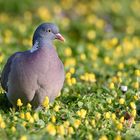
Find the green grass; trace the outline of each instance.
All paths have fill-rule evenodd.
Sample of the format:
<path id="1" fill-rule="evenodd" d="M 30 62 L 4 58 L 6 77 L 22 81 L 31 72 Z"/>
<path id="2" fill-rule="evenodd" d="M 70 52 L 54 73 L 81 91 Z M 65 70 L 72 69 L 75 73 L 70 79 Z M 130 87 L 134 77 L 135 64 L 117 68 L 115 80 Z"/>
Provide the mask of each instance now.
<path id="1" fill-rule="evenodd" d="M 65 139 L 102 140 L 140 139 L 140 54 L 140 28 L 139 24 L 140 16 L 139 11 L 140 5 L 138 0 L 124 0 L 112 0 L 104 1 L 92 0 L 88 2 L 71 0 L 53 2 L 51 1 L 31 1 L 27 0 L 23 2 L 18 2 L 14 0 L 10 2 L 4 1 L 6 2 L 0 1 L 0 71 L 1 71 L 8 57 L 16 51 L 23 51 L 31 48 L 32 44 L 32 38 L 33 32 L 38 25 L 43 22 L 54 22 L 59 26 L 61 34 L 66 38 L 66 42 L 62 43 L 57 41 L 54 42 L 59 55 L 65 66 L 66 78 L 64 86 L 60 96 L 44 110 L 36 112 L 29 107 L 20 107 L 19 110 L 15 110 L 10 106 L 3 90 L 1 88 L 0 95 L 0 139 L 4 140 L 9 139 L 13 140 L 17 139 L 24 140 L 31 139 L 35 140 L 42 139 Z M 121 89 L 122 85 L 127 86 L 128 90 L 124 93 Z"/>

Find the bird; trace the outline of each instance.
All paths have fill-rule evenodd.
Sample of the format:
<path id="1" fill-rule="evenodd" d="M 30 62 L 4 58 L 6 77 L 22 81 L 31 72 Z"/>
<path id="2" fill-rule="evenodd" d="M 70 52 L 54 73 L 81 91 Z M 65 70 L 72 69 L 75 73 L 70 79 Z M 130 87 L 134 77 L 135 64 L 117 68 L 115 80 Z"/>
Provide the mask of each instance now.
<path id="1" fill-rule="evenodd" d="M 64 67 L 62 61 L 61 61 L 53 44 L 53 41 L 56 39 L 64 42 L 65 41 L 64 37 L 60 34 L 58 26 L 53 23 L 47 23 L 47 22 L 39 25 L 36 29 L 33 36 L 32 43 L 32 49 L 21 52 L 17 52 L 10 56 L 5 65 L 2 71 L 1 78 L 1 84 L 2 88 L 6 91 L 6 95 L 8 99 L 13 106 L 14 107 L 16 107 L 17 101 L 20 98 L 24 106 L 28 104 L 26 103 L 30 103 L 33 107 L 35 109 L 41 107 L 44 100 L 46 96 L 49 98 L 50 102 L 54 101 L 54 100 L 58 95 L 63 87 L 65 76 Z"/>

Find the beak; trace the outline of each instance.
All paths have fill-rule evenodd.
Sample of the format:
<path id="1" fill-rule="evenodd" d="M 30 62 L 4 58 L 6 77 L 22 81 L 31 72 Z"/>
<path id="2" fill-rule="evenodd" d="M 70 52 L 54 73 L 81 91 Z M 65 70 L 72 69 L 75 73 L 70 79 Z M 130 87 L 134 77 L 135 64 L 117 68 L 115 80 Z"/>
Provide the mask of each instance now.
<path id="1" fill-rule="evenodd" d="M 56 38 L 54 38 L 64 42 L 65 40 L 65 38 L 59 33 L 55 34 L 56 36 Z"/>

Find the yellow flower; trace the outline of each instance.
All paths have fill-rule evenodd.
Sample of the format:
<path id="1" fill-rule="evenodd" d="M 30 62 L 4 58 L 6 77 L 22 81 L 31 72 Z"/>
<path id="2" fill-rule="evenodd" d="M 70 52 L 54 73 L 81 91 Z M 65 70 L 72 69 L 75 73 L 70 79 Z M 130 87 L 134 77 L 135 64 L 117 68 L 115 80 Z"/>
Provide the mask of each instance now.
<path id="1" fill-rule="evenodd" d="M 76 78 L 72 77 L 74 78 L 67 78 L 67 82 L 69 86 L 71 86 L 75 84 L 76 84 Z"/>
<path id="2" fill-rule="evenodd" d="M 131 115 L 135 118 L 137 114 L 137 112 L 135 108 L 133 111 L 132 109 Z"/>
<path id="3" fill-rule="evenodd" d="M 86 58 L 86 56 L 83 52 L 80 56 L 81 61 L 82 60 L 85 60 Z"/>
<path id="4" fill-rule="evenodd" d="M 25 116 L 26 120 L 30 121 L 28 120 L 30 120 L 32 116 L 31 116 L 30 112 L 26 112 Z"/>
<path id="5" fill-rule="evenodd" d="M 76 59 L 72 57 L 66 59 L 64 64 L 66 67 L 75 66 L 76 64 Z"/>
<path id="6" fill-rule="evenodd" d="M 97 21 L 95 23 L 97 28 L 102 29 L 103 29 L 105 24 L 104 22 L 105 21 L 101 19 L 97 19 Z"/>
<path id="7" fill-rule="evenodd" d="M 86 139 L 89 140 L 93 140 L 93 137 L 91 133 L 88 134 Z"/>
<path id="8" fill-rule="evenodd" d="M 17 121 L 18 120 L 17 116 L 14 116 L 14 121 Z"/>
<path id="9" fill-rule="evenodd" d="M 116 119 L 116 114 L 114 113 L 112 113 L 111 117 L 114 122 Z"/>
<path id="10" fill-rule="evenodd" d="M 17 131 L 16 130 L 16 129 L 13 125 L 11 128 L 12 133 L 13 132 Z"/>
<path id="11" fill-rule="evenodd" d="M 91 40 L 95 39 L 96 35 L 96 32 L 93 30 L 89 30 L 87 33 L 87 37 L 90 41 Z"/>
<path id="12" fill-rule="evenodd" d="M 96 81 L 95 74 L 91 73 L 89 75 L 89 81 L 91 82 L 95 82 Z"/>
<path id="13" fill-rule="evenodd" d="M 50 20 L 51 16 L 50 12 L 49 11 L 46 6 L 41 6 L 43 7 L 39 7 L 37 11 L 37 12 L 39 16 L 43 21 L 48 20 Z"/>
<path id="14" fill-rule="evenodd" d="M 0 18 L 1 18 L 1 22 L 4 23 L 8 22 L 10 18 L 9 17 L 6 13 L 2 12 L 4 13 L 1 13 Z"/>
<path id="15" fill-rule="evenodd" d="M 66 78 L 69 79 L 71 78 L 71 73 L 69 72 L 66 73 Z"/>
<path id="16" fill-rule="evenodd" d="M 60 106 L 58 105 L 54 105 L 56 106 L 52 109 L 57 112 L 58 112 L 60 108 Z"/>
<path id="17" fill-rule="evenodd" d="M 32 106 L 29 102 L 27 105 L 27 109 L 30 110 L 31 110 Z"/>
<path id="18" fill-rule="evenodd" d="M 138 89 L 139 87 L 139 82 L 134 82 L 133 85 L 134 88 Z"/>
<path id="19" fill-rule="evenodd" d="M 123 128 L 123 127 L 122 123 L 117 123 L 116 129 L 117 127 L 118 130 L 122 130 Z"/>
<path id="20" fill-rule="evenodd" d="M 20 137 L 20 140 L 27 140 L 27 136 L 24 135 Z"/>
<path id="21" fill-rule="evenodd" d="M 73 85 L 76 84 L 76 78 L 71 78 L 71 82 Z"/>
<path id="22" fill-rule="evenodd" d="M 56 130 L 55 126 L 51 123 L 49 123 L 46 128 L 47 132 L 51 135 L 53 136 L 56 135 Z"/>
<path id="23" fill-rule="evenodd" d="M 25 117 L 25 115 L 22 111 L 19 115 L 20 118 L 24 119 Z"/>
<path id="24" fill-rule="evenodd" d="M 118 82 L 121 83 L 122 83 L 122 78 L 120 77 L 118 77 Z"/>
<path id="25" fill-rule="evenodd" d="M 71 67 L 69 71 L 72 75 L 73 74 L 75 73 L 75 68 L 73 67 Z"/>
<path id="26" fill-rule="evenodd" d="M 4 55 L 0 53 L 0 62 L 1 64 L 4 59 Z"/>
<path id="27" fill-rule="evenodd" d="M 124 121 L 124 116 L 123 116 L 120 118 L 120 122 L 123 123 Z"/>
<path id="28" fill-rule="evenodd" d="M 100 137 L 99 140 L 108 140 L 107 136 L 104 135 Z"/>
<path id="29" fill-rule="evenodd" d="M 87 6 L 86 5 L 82 3 L 78 3 L 75 10 L 78 15 L 84 15 L 85 14 L 87 10 Z"/>
<path id="30" fill-rule="evenodd" d="M 34 123 L 34 118 L 32 116 L 29 120 L 30 123 Z"/>
<path id="31" fill-rule="evenodd" d="M 118 38 L 112 38 L 111 41 L 111 45 L 113 46 L 117 45 L 118 41 Z"/>
<path id="32" fill-rule="evenodd" d="M 119 80 L 118 79 L 115 75 L 113 78 L 112 76 L 112 82 L 115 83 Z"/>
<path id="33" fill-rule="evenodd" d="M 81 121 L 77 119 L 73 122 L 75 123 L 73 124 L 75 128 L 78 128 L 80 126 L 81 122 Z"/>
<path id="34" fill-rule="evenodd" d="M 27 123 L 27 122 L 24 121 L 22 124 L 22 126 L 26 127 Z"/>
<path id="35" fill-rule="evenodd" d="M 88 112 L 84 109 L 79 110 L 81 111 L 77 111 L 78 116 L 82 117 L 80 118 L 85 118 L 85 117 L 87 113 Z"/>
<path id="36" fill-rule="evenodd" d="M 47 109 L 48 107 L 49 109 L 49 100 L 48 96 L 46 96 L 42 104 L 43 107 Z"/>
<path id="37" fill-rule="evenodd" d="M 106 120 L 107 119 L 110 119 L 110 112 L 106 112 L 104 116 Z"/>
<path id="38" fill-rule="evenodd" d="M 140 98 L 136 95 L 135 94 L 134 98 L 136 101 Z"/>
<path id="39" fill-rule="evenodd" d="M 61 14 L 62 11 L 60 6 L 58 5 L 53 5 L 53 10 L 55 13 L 56 14 Z"/>
<path id="40" fill-rule="evenodd" d="M 74 133 L 74 131 L 73 127 L 68 127 L 68 134 L 70 135 Z"/>
<path id="41" fill-rule="evenodd" d="M 134 102 L 130 102 L 130 107 L 135 110 L 136 108 L 136 106 Z"/>
<path id="42" fill-rule="evenodd" d="M 22 42 L 22 44 L 26 46 L 30 46 L 31 44 L 31 39 L 23 39 Z"/>
<path id="43" fill-rule="evenodd" d="M 120 62 L 122 63 L 119 63 L 118 67 L 120 70 L 124 69 L 124 63 Z"/>
<path id="44" fill-rule="evenodd" d="M 65 28 L 69 27 L 70 21 L 71 20 L 67 17 L 62 17 L 64 18 L 60 21 L 63 27 Z M 58 13 L 58 8 L 57 9 L 57 15 Z M 58 5 L 59 9 L 60 7 Z"/>
<path id="45" fill-rule="evenodd" d="M 18 30 L 22 33 L 26 32 L 26 28 L 25 24 L 19 24 L 18 26 Z"/>
<path id="46" fill-rule="evenodd" d="M 124 98 L 120 98 L 119 100 L 119 104 L 123 105 L 125 102 Z"/>
<path id="47" fill-rule="evenodd" d="M 0 94 L 5 92 L 1 86 L 0 88 Z"/>
<path id="48" fill-rule="evenodd" d="M 120 77 L 122 77 L 123 74 L 120 70 L 118 73 L 117 71 L 117 76 Z"/>
<path id="49" fill-rule="evenodd" d="M 107 98 L 107 103 L 109 104 L 113 103 L 112 102 L 111 98 Z"/>
<path id="50" fill-rule="evenodd" d="M 64 123 L 63 124 L 65 128 L 68 128 L 70 124 L 69 121 L 64 121 Z"/>
<path id="51" fill-rule="evenodd" d="M 4 129 L 6 126 L 5 122 L 3 121 L 1 122 L 0 123 L 0 128 Z"/>
<path id="52" fill-rule="evenodd" d="M 109 86 L 110 89 L 114 89 L 115 88 L 114 83 L 110 83 Z"/>
<path id="53" fill-rule="evenodd" d="M 119 135 L 118 135 L 113 139 L 116 140 L 121 140 L 121 136 Z"/>
<path id="54" fill-rule="evenodd" d="M 54 124 L 56 121 L 56 117 L 54 115 L 51 117 L 51 120 Z"/>
<path id="55" fill-rule="evenodd" d="M 58 134 L 63 136 L 65 134 L 65 130 L 63 125 L 58 125 L 57 128 L 57 132 Z"/>
<path id="56" fill-rule="evenodd" d="M 88 82 L 95 82 L 96 80 L 95 74 L 93 73 L 86 73 L 80 76 L 81 81 L 82 80 Z"/>
<path id="57" fill-rule="evenodd" d="M 5 30 L 4 35 L 4 36 L 3 40 L 5 44 L 9 44 L 11 42 L 12 36 L 12 31 L 10 30 Z"/>
<path id="58" fill-rule="evenodd" d="M 71 79 L 67 79 L 67 82 L 69 86 L 73 86 L 72 85 Z"/>
<path id="59" fill-rule="evenodd" d="M 70 47 L 66 48 L 65 47 L 64 52 L 65 56 L 69 56 L 68 57 L 72 55 L 72 51 Z"/>
<path id="60" fill-rule="evenodd" d="M 140 76 L 140 70 L 135 70 L 135 74 L 136 76 Z"/>
<path id="61" fill-rule="evenodd" d="M 96 127 L 96 124 L 94 119 L 91 120 L 91 125 L 94 127 Z"/>
<path id="62" fill-rule="evenodd" d="M 39 119 L 38 113 L 34 113 L 33 116 L 34 120 L 36 121 L 40 120 Z"/>
<path id="63" fill-rule="evenodd" d="M 17 106 L 20 107 L 24 104 L 23 103 L 22 104 L 21 99 L 18 99 L 17 102 Z"/>
<path id="64" fill-rule="evenodd" d="M 89 125 L 89 122 L 86 118 L 85 121 L 85 125 Z"/>
<path id="65" fill-rule="evenodd" d="M 105 64 L 110 65 L 112 64 L 111 58 L 107 56 L 104 58 L 104 60 Z"/>

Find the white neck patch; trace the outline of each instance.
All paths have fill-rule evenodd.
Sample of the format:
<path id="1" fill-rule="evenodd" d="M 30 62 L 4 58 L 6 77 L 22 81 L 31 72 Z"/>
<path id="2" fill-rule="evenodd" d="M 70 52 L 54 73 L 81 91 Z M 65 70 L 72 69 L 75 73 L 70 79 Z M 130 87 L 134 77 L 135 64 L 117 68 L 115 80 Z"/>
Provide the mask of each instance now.
<path id="1" fill-rule="evenodd" d="M 32 53 L 36 51 L 37 49 L 38 51 L 39 46 L 39 42 L 37 40 L 30 51 Z"/>

